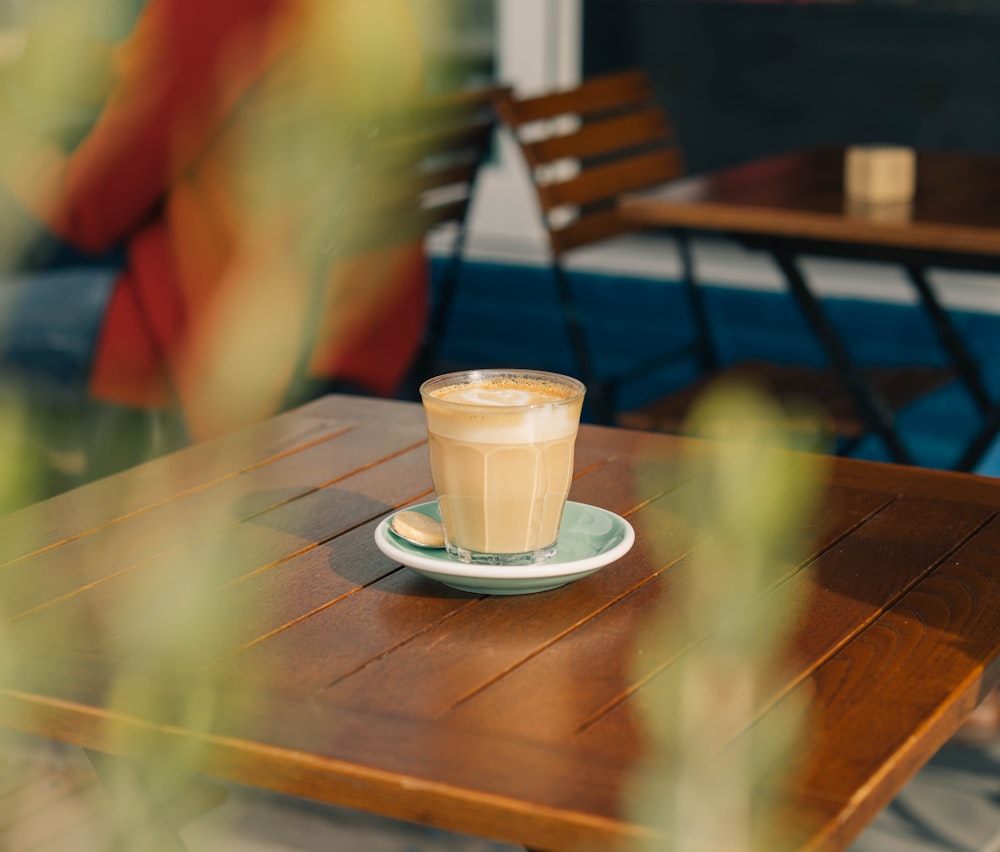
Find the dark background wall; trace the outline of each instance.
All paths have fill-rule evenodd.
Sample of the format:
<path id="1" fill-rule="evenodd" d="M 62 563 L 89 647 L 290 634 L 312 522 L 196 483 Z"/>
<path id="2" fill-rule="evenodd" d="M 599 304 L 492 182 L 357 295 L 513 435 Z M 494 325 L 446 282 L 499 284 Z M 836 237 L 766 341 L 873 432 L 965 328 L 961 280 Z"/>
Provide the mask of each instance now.
<path id="1" fill-rule="evenodd" d="M 696 171 L 805 145 L 883 142 L 923 147 L 1000 152 L 1000 10 L 959 11 L 959 7 L 839 3 L 784 4 L 701 0 L 584 0 L 583 73 L 589 74 L 637 64 L 651 72 L 660 97 L 675 121 L 689 170 Z"/>

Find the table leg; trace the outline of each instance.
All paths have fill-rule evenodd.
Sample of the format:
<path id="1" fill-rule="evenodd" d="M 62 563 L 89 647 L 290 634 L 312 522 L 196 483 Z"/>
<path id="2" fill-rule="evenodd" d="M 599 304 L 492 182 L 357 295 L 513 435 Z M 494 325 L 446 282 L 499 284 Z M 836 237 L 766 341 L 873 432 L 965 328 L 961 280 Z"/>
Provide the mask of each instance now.
<path id="1" fill-rule="evenodd" d="M 956 471 L 967 472 L 972 471 L 1000 432 L 1000 405 L 996 405 L 987 416 L 985 423 L 969 443 L 954 468 Z"/>
<path id="2" fill-rule="evenodd" d="M 674 235 L 682 270 L 682 284 L 687 294 L 692 313 L 696 331 L 698 360 L 703 371 L 707 373 L 719 366 L 712 339 L 708 313 L 703 292 L 697 283 L 689 236 L 685 231 L 677 230 Z"/>
<path id="3" fill-rule="evenodd" d="M 988 413 L 994 405 L 984 385 L 978 360 L 974 358 L 955 328 L 949 316 L 934 293 L 922 269 L 912 265 L 905 265 L 906 272 L 918 293 L 933 324 L 941 345 L 948 353 L 956 370 L 982 414 Z"/>
<path id="4" fill-rule="evenodd" d="M 773 254 L 797 303 L 825 349 L 839 375 L 859 408 L 859 412 L 870 430 L 880 437 L 895 462 L 912 465 L 912 458 L 901 442 L 895 428 L 892 410 L 883 397 L 854 362 L 819 301 L 810 289 L 790 252 L 775 249 Z"/>
<path id="5" fill-rule="evenodd" d="M 1000 405 L 994 403 L 986 389 L 979 363 L 967 347 L 931 288 L 923 270 L 908 264 L 905 269 L 921 297 L 925 308 L 934 324 L 940 342 L 950 356 L 957 372 L 980 411 L 985 417 L 985 422 L 964 450 L 954 469 L 968 472 L 974 468 L 1000 431 Z"/>
<path id="6" fill-rule="evenodd" d="M 416 389 L 423 380 L 435 374 L 440 348 L 450 321 L 453 304 L 458 288 L 459 275 L 463 262 L 468 233 L 466 222 L 461 222 L 459 226 L 450 254 L 444 261 L 444 268 L 439 280 L 439 292 L 428 321 L 423 342 L 415 359 L 413 387 L 410 398 L 419 401 L 420 397 Z"/>
<path id="7" fill-rule="evenodd" d="M 950 355 L 957 372 L 979 409 L 985 416 L 985 422 L 964 450 L 955 467 L 958 471 L 972 471 L 1000 431 L 1000 406 L 994 403 L 985 387 L 979 363 L 970 352 L 931 288 L 922 269 L 907 265 L 906 270 L 934 324 L 942 345 Z"/>

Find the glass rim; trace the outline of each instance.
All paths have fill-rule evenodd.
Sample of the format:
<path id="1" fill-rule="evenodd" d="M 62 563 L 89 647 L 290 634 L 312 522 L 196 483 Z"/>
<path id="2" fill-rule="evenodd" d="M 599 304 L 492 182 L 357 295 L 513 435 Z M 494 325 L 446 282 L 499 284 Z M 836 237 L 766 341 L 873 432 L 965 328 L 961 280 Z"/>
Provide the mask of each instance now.
<path id="1" fill-rule="evenodd" d="M 445 373 L 427 379 L 420 384 L 419 391 L 422 401 L 430 397 L 437 404 L 465 409 L 487 409 L 495 413 L 501 411 L 520 411 L 572 404 L 581 399 L 586 393 L 586 387 L 583 382 L 574 377 L 549 371 L 523 368 L 476 368 Z M 431 396 L 430 388 L 454 384 L 473 384 L 503 377 L 514 377 L 530 379 L 570 388 L 572 392 L 569 396 L 560 399 L 501 406 L 441 399 Z"/>

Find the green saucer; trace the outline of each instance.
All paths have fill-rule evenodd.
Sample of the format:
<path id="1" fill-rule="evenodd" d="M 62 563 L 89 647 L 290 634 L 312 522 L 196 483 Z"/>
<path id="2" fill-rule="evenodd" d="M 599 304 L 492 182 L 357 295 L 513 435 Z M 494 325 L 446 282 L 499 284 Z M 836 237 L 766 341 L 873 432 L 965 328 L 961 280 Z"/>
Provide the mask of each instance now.
<path id="1" fill-rule="evenodd" d="M 622 557 L 634 544 L 634 530 L 626 520 L 613 513 L 595 506 L 570 501 L 566 504 L 560 529 L 558 551 L 551 559 L 539 564 L 524 566 L 473 565 L 460 562 L 442 549 L 421 548 L 396 536 L 390 529 L 392 516 L 385 518 L 377 527 L 374 535 L 377 546 L 385 555 L 429 578 L 459 590 L 479 594 L 514 595 L 551 590 L 587 576 Z M 437 501 L 407 507 L 440 520 Z"/>

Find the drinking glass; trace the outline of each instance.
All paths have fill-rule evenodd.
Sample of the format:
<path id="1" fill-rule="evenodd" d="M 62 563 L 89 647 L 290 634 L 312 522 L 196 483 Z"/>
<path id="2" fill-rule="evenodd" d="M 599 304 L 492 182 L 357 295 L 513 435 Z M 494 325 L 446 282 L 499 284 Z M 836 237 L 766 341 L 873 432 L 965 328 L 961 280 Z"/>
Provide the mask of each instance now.
<path id="1" fill-rule="evenodd" d="M 557 553 L 559 528 L 572 477 L 574 450 L 586 388 L 575 378 L 544 371 L 509 369 L 459 371 L 428 379 L 420 388 L 427 424 L 430 462 L 448 553 L 464 563 L 501 565 L 524 565 L 542 562 Z"/>

